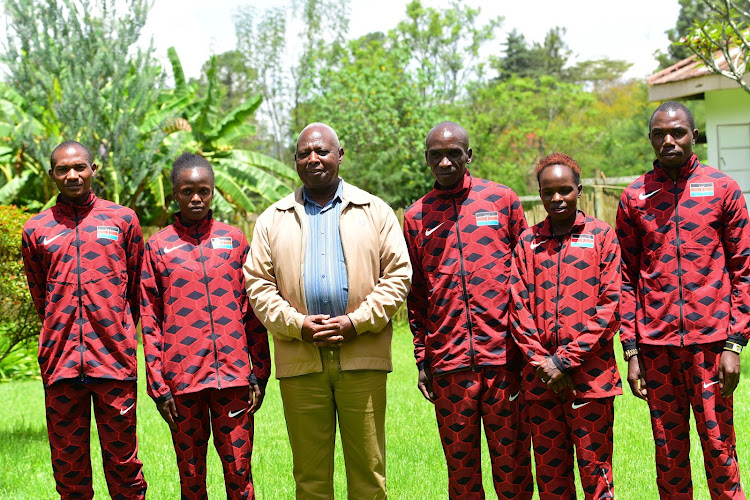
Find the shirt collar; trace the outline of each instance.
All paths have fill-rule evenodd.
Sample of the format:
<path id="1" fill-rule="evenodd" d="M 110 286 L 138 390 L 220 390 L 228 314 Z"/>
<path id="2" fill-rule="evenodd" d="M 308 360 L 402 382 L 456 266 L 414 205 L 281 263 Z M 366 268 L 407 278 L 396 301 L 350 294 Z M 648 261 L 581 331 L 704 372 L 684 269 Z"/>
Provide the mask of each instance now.
<path id="1" fill-rule="evenodd" d="M 332 205 L 337 202 L 341 202 L 343 199 L 343 182 L 341 178 L 339 178 L 337 188 L 333 198 L 325 205 L 327 206 Z M 323 208 L 325 208 L 313 200 L 309 195 L 307 190 L 304 186 L 302 190 L 303 201 L 305 205 L 311 204 Z"/>
<path id="2" fill-rule="evenodd" d="M 575 221 L 568 234 L 572 234 L 582 229 L 586 222 L 586 215 L 582 210 L 577 210 L 576 217 Z M 559 235 L 553 235 L 551 228 L 550 219 L 548 215 L 543 222 L 540 231 L 542 235 L 550 237 L 561 236 Z"/>

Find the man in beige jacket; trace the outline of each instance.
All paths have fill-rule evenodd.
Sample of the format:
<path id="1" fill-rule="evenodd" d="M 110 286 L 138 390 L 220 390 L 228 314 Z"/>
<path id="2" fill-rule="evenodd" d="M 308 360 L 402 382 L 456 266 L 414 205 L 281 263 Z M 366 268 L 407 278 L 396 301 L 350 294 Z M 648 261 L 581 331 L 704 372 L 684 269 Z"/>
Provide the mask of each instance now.
<path id="1" fill-rule="evenodd" d="M 245 268 L 248 294 L 256 314 L 274 336 L 274 356 L 293 457 L 297 499 L 333 499 L 334 444 L 338 417 L 347 472 L 348 499 L 387 499 L 385 473 L 385 433 L 386 373 L 392 370 L 391 355 L 392 326 L 390 321 L 409 291 L 411 276 L 410 261 L 400 225 L 392 209 L 380 199 L 343 181 L 337 176 L 344 152 L 332 127 L 319 123 L 309 124 L 298 137 L 295 155 L 296 168 L 303 186 L 267 209 L 258 219 Z"/>

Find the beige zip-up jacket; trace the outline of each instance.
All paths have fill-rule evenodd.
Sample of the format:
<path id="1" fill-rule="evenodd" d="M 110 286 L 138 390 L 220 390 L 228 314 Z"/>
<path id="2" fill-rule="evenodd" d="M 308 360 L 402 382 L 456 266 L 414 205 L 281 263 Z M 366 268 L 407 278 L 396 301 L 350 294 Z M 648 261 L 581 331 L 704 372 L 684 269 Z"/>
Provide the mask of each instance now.
<path id="1" fill-rule="evenodd" d="M 412 270 L 406 246 L 398 220 L 391 208 L 379 198 L 345 182 L 339 225 L 349 284 L 347 312 L 357 333 L 357 337 L 341 345 L 340 362 L 342 370 L 392 370 L 391 353 L 392 325 L 390 320 L 404 301 L 410 288 Z M 307 216 L 304 209 L 302 187 L 264 211 L 257 220 L 248 256 L 244 268 L 249 299 L 258 318 L 273 335 L 275 371 L 277 379 L 323 371 L 319 348 L 301 340 L 302 323 L 307 314 L 303 273 L 307 231 Z"/>

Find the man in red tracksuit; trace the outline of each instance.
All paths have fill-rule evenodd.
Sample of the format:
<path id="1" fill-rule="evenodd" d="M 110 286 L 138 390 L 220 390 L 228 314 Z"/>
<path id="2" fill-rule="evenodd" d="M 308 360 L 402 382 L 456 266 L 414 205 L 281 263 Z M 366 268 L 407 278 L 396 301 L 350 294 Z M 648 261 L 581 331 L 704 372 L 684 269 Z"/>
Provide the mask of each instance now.
<path id="1" fill-rule="evenodd" d="M 93 498 L 89 443 L 92 399 L 103 456 L 103 466 L 110 494 L 113 499 L 144 499 L 147 485 L 137 456 L 136 421 L 136 362 L 139 278 L 143 247 L 142 233 L 137 217 L 132 210 L 98 198 L 89 188 L 97 168 L 89 151 L 78 142 L 68 141 L 57 146 L 51 156 L 50 176 L 60 192 L 56 205 L 32 218 L 24 226 L 22 241 L 23 258 L 30 292 L 42 323 L 38 355 L 45 391 L 46 415 L 54 475 L 61 498 Z"/>
<path id="2" fill-rule="evenodd" d="M 612 464 L 613 446 L 614 396 L 623 393 L 613 349 L 613 339 L 620 326 L 619 302 L 621 290 L 620 252 L 614 228 L 576 209 L 582 190 L 579 165 L 569 155 L 554 153 L 540 160 L 536 168 L 540 197 L 549 217 L 523 233 L 515 251 L 511 282 L 512 299 L 511 322 L 513 336 L 526 359 L 523 372 L 523 393 L 527 402 L 535 460 L 539 499 L 576 498 L 573 449 L 576 453 L 585 499 L 614 499 Z"/>
<path id="3" fill-rule="evenodd" d="M 206 499 L 206 456 L 209 437 L 213 428 L 214 442 L 223 466 L 227 498 L 247 500 L 255 497 L 251 471 L 254 414 L 261 406 L 271 369 L 268 337 L 265 329 L 253 313 L 247 297 L 242 267 L 249 251 L 248 241 L 240 230 L 214 219 L 210 207 L 214 191 L 214 174 L 211 164 L 199 155 L 184 152 L 174 163 L 172 171 L 173 194 L 180 207 L 173 223 L 150 238 L 146 245 L 141 284 L 142 296 L 141 315 L 149 394 L 171 429 L 180 477 L 183 499 Z"/>
<path id="4" fill-rule="evenodd" d="M 698 135 L 691 112 L 679 102 L 665 102 L 651 116 L 649 136 L 657 158 L 653 169 L 631 184 L 622 194 L 617 216 L 617 230 L 622 250 L 623 282 L 621 339 L 629 364 L 628 381 L 634 394 L 648 402 L 655 441 L 657 484 L 662 498 L 693 498 L 689 455 L 689 414 L 691 405 L 703 449 L 708 485 L 712 498 L 746 498 L 741 488 L 735 443 L 732 394 L 738 384 L 740 372 L 740 353 L 750 334 L 750 222 L 742 191 L 734 180 L 714 168 L 701 164 L 691 150 Z"/>
<path id="5" fill-rule="evenodd" d="M 455 122 L 443 122 L 434 127 L 427 136 L 425 158 L 436 180 L 435 188 L 411 206 L 404 215 L 404 231 L 413 268 L 412 288 L 407 300 L 410 324 L 414 337 L 415 355 L 419 371 L 419 389 L 428 400 L 434 403 L 438 426 L 448 467 L 450 498 L 484 498 L 481 473 L 480 436 L 483 422 L 491 458 L 493 481 L 499 498 L 531 498 L 533 492 L 528 425 L 520 385 L 520 354 L 510 335 L 508 314 L 510 273 L 513 250 L 520 234 L 527 226 L 519 199 L 509 187 L 472 177 L 466 169 L 472 155 L 466 131 Z"/>

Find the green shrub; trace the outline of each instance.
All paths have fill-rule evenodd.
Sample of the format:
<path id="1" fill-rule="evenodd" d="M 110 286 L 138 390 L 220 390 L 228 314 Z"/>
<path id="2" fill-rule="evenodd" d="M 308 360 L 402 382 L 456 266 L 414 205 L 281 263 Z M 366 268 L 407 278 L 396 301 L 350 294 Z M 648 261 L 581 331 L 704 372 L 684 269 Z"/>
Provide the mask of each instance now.
<path id="1" fill-rule="evenodd" d="M 0 378 L 15 377 L 29 377 L 28 357 L 32 351 L 41 326 L 28 290 L 22 262 L 21 245 L 22 228 L 24 224 L 32 215 L 14 206 L 0 206 L 0 373 Z M 37 374 L 35 368 L 32 373 Z"/>

